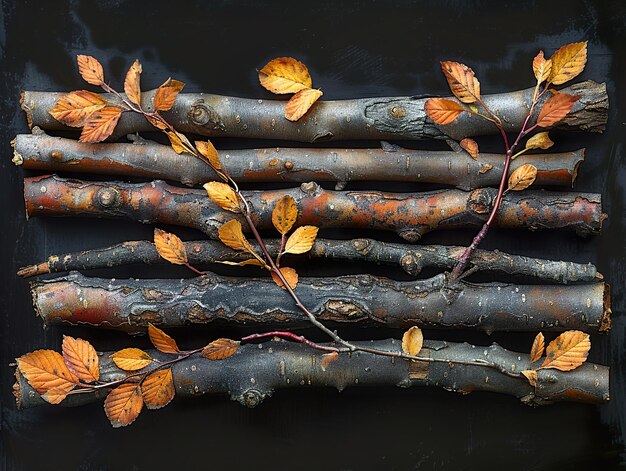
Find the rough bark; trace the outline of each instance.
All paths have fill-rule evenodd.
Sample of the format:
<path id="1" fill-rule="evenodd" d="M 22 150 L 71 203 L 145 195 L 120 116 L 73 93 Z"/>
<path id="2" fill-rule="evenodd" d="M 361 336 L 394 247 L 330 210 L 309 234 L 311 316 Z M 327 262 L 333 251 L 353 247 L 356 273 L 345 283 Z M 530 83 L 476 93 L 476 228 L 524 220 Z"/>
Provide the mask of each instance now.
<path id="1" fill-rule="evenodd" d="M 374 139 L 380 140 L 442 138 L 448 136 L 454 139 L 497 133 L 496 127 L 484 119 L 464 113 L 450 125 L 436 126 L 424 113 L 424 104 L 427 98 L 415 97 L 372 98 L 336 101 L 319 101 L 300 121 L 293 123 L 284 118 L 285 100 L 257 100 L 198 93 L 184 93 L 179 95 L 172 110 L 163 114 L 178 131 L 209 136 L 272 139 L 312 142 L 325 140 Z M 605 85 L 587 81 L 566 87 L 561 91 L 581 97 L 567 117 L 557 125 L 561 129 L 597 132 L 604 131 L 608 113 L 608 99 Z M 532 98 L 533 88 L 520 91 L 483 96 L 484 102 L 503 119 L 503 125 L 507 131 L 516 132 L 520 129 Z M 71 129 L 61 125 L 48 112 L 64 93 L 24 91 L 21 104 L 30 125 L 52 130 Z M 150 131 L 154 129 L 141 115 L 125 112 L 117 126 L 113 139 L 130 133 Z M 142 107 L 152 111 L 152 101 L 155 91 L 142 93 Z M 110 101 L 119 101 L 113 96 L 105 94 Z"/>
<path id="2" fill-rule="evenodd" d="M 430 279 L 404 282 L 368 275 L 353 275 L 331 278 L 300 278 L 296 291 L 302 302 L 319 320 L 341 324 L 380 325 L 401 328 L 417 325 L 424 328 L 467 329 L 494 331 L 582 330 L 591 332 L 604 331 L 610 328 L 610 300 L 608 285 L 601 282 L 578 285 L 520 285 L 497 283 L 476 284 L 461 282 L 452 289 L 447 286 L 445 275 L 438 275 Z M 305 327 L 310 324 L 294 303 L 270 277 L 252 278 L 224 277 L 210 273 L 194 279 L 172 280 L 126 280 L 90 278 L 74 272 L 67 276 L 53 280 L 30 283 L 36 312 L 48 324 L 87 325 L 136 333 L 145 331 L 148 322 L 169 328 L 197 324 L 250 325 L 285 329 Z"/>
<path id="3" fill-rule="evenodd" d="M 488 215 L 497 190 L 493 188 L 478 189 L 471 192 L 456 190 L 444 190 L 422 193 L 393 193 L 354 191 L 341 192 L 324 190 L 315 183 L 304 183 L 298 188 L 286 190 L 258 191 L 243 192 L 252 209 L 252 218 L 260 229 L 272 229 L 271 213 L 277 201 L 287 193 L 296 200 L 299 210 L 298 225 L 309 224 L 324 228 L 392 230 L 409 242 L 416 242 L 425 233 L 434 230 L 482 226 Z M 138 184 L 114 182 L 91 182 L 62 179 L 56 176 L 25 178 L 25 195 L 27 215 L 107 217 L 132 219 L 146 223 L 165 223 L 197 228 L 215 239 L 218 228 L 227 221 L 239 217 L 246 229 L 247 225 L 240 215 L 222 210 L 209 199 L 204 191 L 170 186 L 161 181 Z M 599 232 L 603 218 L 600 194 L 535 191 L 511 192 L 504 197 L 495 222 L 495 226 L 509 228 L 546 229 L 568 228 L 583 236 Z"/>
<path id="4" fill-rule="evenodd" d="M 279 389 L 310 387 L 334 387 L 340 391 L 349 386 L 390 387 L 435 386 L 463 394 L 478 391 L 495 392 L 515 396 L 523 403 L 531 405 L 544 405 L 564 401 L 599 404 L 609 401 L 609 367 L 587 363 L 572 371 L 564 372 L 552 369 L 539 371 L 537 387 L 533 388 L 525 378 L 512 376 L 529 367 L 529 356 L 507 350 L 495 344 L 487 347 L 437 341 L 426 341 L 419 355 L 434 360 L 487 361 L 499 367 L 503 372 L 487 366 L 463 365 L 445 362 L 399 360 L 363 352 L 339 355 L 338 359 L 324 368 L 322 358 L 323 352 L 305 346 L 284 341 L 271 341 L 259 345 L 243 344 L 235 355 L 220 361 L 210 361 L 196 354 L 172 366 L 177 397 L 198 396 L 209 394 L 225 395 L 249 407 L 257 406 Z M 25 409 L 46 403 L 16 369 L 16 382 L 13 389 L 18 408 Z M 127 373 L 118 369 L 110 359 L 111 352 L 99 353 L 101 381 L 112 381 L 124 378 Z M 102 388 L 98 393 L 71 395 L 60 404 L 64 406 L 78 406 L 102 400 L 109 391 Z M 389 351 L 401 351 L 400 340 L 386 340 L 354 343 Z M 152 357 L 162 361 L 173 357 L 156 351 L 148 351 Z"/>
<path id="5" fill-rule="evenodd" d="M 330 181 L 337 182 L 340 189 L 347 181 L 398 181 L 432 183 L 454 186 L 465 190 L 498 185 L 503 171 L 504 155 L 481 153 L 478 160 L 472 159 L 466 152 L 410 150 L 384 143 L 382 149 L 281 148 L 230 150 L 221 152 L 221 158 L 231 177 L 237 182 L 289 182 Z M 188 185 L 203 184 L 216 178 L 214 172 L 203 162 L 189 154 L 177 155 L 171 147 L 148 141 L 136 140 L 134 144 L 85 144 L 74 140 L 40 134 L 19 134 L 14 141 L 14 163 L 28 169 L 56 172 L 77 172 L 124 176 L 134 176 L 172 180 Z M 584 149 L 573 152 L 523 155 L 513 161 L 510 172 L 525 164 L 533 164 L 538 170 L 535 186 L 571 186 L 575 180 L 579 166 L 584 159 Z"/>
<path id="6" fill-rule="evenodd" d="M 315 258 L 368 262 L 399 266 L 410 275 L 418 275 L 424 267 L 450 269 L 455 266 L 465 247 L 432 245 L 416 246 L 383 242 L 370 239 L 332 240 L 318 238 L 307 256 Z M 130 241 L 104 248 L 50 256 L 47 261 L 19 269 L 18 275 L 24 277 L 67 271 L 97 269 L 136 263 L 150 264 L 167 263 L 158 253 L 153 243 L 146 241 Z M 494 271 L 560 283 L 597 281 L 603 278 L 594 265 L 539 259 L 508 254 L 498 251 L 479 250 L 473 252 L 469 269 L 481 271 Z M 219 241 L 201 241 L 184 242 L 190 264 L 196 266 L 227 261 L 241 261 L 251 258 L 249 254 L 232 250 Z M 265 243 L 271 255 L 276 256 L 280 248 L 280 240 L 265 239 Z M 257 243 L 252 243 L 257 253 L 261 253 Z"/>

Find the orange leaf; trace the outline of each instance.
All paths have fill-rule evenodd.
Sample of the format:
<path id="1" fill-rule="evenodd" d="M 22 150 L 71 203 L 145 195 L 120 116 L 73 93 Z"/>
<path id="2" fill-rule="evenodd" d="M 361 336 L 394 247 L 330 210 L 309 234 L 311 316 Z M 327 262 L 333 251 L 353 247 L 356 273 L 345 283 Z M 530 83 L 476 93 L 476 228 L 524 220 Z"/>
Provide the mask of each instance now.
<path id="1" fill-rule="evenodd" d="M 295 200 L 289 195 L 285 195 L 277 203 L 272 212 L 272 221 L 275 228 L 283 235 L 290 231 L 298 216 L 298 209 Z"/>
<path id="2" fill-rule="evenodd" d="M 99 378 L 99 362 L 97 354 L 93 346 L 88 341 L 81 339 L 76 339 L 72 337 L 64 335 L 62 345 L 63 359 L 68 368 L 77 378 L 86 383 L 96 382 Z"/>
<path id="3" fill-rule="evenodd" d="M 460 141 L 460 145 L 474 160 L 478 160 L 479 150 L 478 145 L 473 139 L 469 138 L 465 138 Z"/>
<path id="4" fill-rule="evenodd" d="M 413 326 L 404 333 L 402 340 L 402 349 L 405 354 L 413 356 L 416 356 L 422 348 L 423 344 L 423 334 L 420 328 L 416 326 Z"/>
<path id="5" fill-rule="evenodd" d="M 529 139 L 526 144 L 525 149 L 541 149 L 545 150 L 553 146 L 554 142 L 550 138 L 548 132 L 540 132 Z"/>
<path id="6" fill-rule="evenodd" d="M 156 327 L 151 323 L 148 323 L 148 329 L 149 337 L 155 348 L 160 351 L 164 353 L 168 353 L 172 354 L 181 353 L 174 339 L 170 336 L 160 329 Z"/>
<path id="7" fill-rule="evenodd" d="M 548 81 L 556 85 L 562 84 L 570 80 L 580 74 L 584 69 L 587 59 L 587 41 L 584 42 L 574 43 L 563 46 L 556 51 L 551 58 L 552 64 L 551 72 Z"/>
<path id="8" fill-rule="evenodd" d="M 326 370 L 330 364 L 338 360 L 339 356 L 338 352 L 329 352 L 331 353 L 324 354 L 322 355 L 320 364 L 323 371 L 327 371 Z"/>
<path id="9" fill-rule="evenodd" d="M 241 224 L 236 220 L 231 220 L 221 226 L 218 230 L 219 239 L 227 246 L 235 250 L 242 251 L 247 251 L 251 253 L 254 253 L 251 246 L 243 234 Z"/>
<path id="10" fill-rule="evenodd" d="M 300 91 L 293 95 L 286 105 L 285 110 L 285 117 L 289 120 L 294 122 L 297 121 L 308 112 L 311 107 L 323 94 L 321 90 L 308 88 Z"/>
<path id="11" fill-rule="evenodd" d="M 46 401 L 51 404 L 58 404 L 64 400 L 67 396 L 69 392 L 73 389 L 75 385 L 71 383 L 68 383 L 65 385 L 49 389 L 43 394 L 42 393 L 42 398 Z"/>
<path id="12" fill-rule="evenodd" d="M 546 357 L 540 368 L 550 368 L 557 369 L 561 371 L 570 371 L 580 366 L 586 361 L 591 345 L 589 335 L 579 331 L 565 331 L 549 344 L 546 350 Z"/>
<path id="13" fill-rule="evenodd" d="M 199 153 L 205 157 L 216 170 L 222 170 L 222 166 L 217 151 L 213 145 L 210 141 L 195 141 L 195 146 Z"/>
<path id="14" fill-rule="evenodd" d="M 466 110 L 457 102 L 449 99 L 441 98 L 432 98 L 427 100 L 424 106 L 424 110 L 430 119 L 437 124 L 442 125 L 446 125 L 451 123 L 462 113 Z"/>
<path id="15" fill-rule="evenodd" d="M 299 254 L 305 253 L 311 249 L 317 236 L 318 228 L 314 226 L 302 226 L 297 228 L 288 239 L 286 243 L 284 253 Z"/>
<path id="16" fill-rule="evenodd" d="M 118 368 L 127 371 L 133 371 L 141 369 L 151 364 L 153 360 L 147 353 L 142 350 L 135 348 L 125 348 L 112 354 L 111 357 Z"/>
<path id="17" fill-rule="evenodd" d="M 167 125 L 163 120 L 158 118 L 154 116 L 144 115 L 144 116 L 149 123 L 158 129 L 163 131 L 167 131 L 168 130 L 168 126 Z M 182 153 L 182 151 L 181 152 L 177 152 L 178 154 Z"/>
<path id="18" fill-rule="evenodd" d="M 113 427 L 116 428 L 129 425 L 137 418 L 141 411 L 143 406 L 142 392 L 139 383 L 123 383 L 108 394 L 104 402 L 104 406 L 105 412 Z"/>
<path id="19" fill-rule="evenodd" d="M 480 83 L 476 78 L 472 69 L 465 65 L 457 62 L 449 61 L 441 61 L 441 68 L 447 80 L 452 93 L 463 103 L 469 104 L 477 102 L 480 97 Z"/>
<path id="20" fill-rule="evenodd" d="M 279 269 L 285 279 L 291 288 L 291 289 L 295 289 L 297 285 L 299 278 L 297 272 L 293 268 L 287 267 L 281 267 Z M 284 289 L 286 289 L 282 281 L 276 273 L 272 271 L 271 274 L 273 281 L 279 286 Z"/>
<path id="21" fill-rule="evenodd" d="M 290 57 L 283 57 L 269 61 L 259 72 L 259 78 L 261 85 L 272 93 L 279 94 L 296 93 L 304 89 L 312 87 L 312 80 L 307 68 L 302 62 Z"/>
<path id="22" fill-rule="evenodd" d="M 516 169 L 510 176 L 508 182 L 508 191 L 519 191 L 523 190 L 527 188 L 535 181 L 537 174 L 537 168 L 530 164 L 524 164 Z"/>
<path id="23" fill-rule="evenodd" d="M 77 55 L 77 61 L 80 74 L 84 80 L 93 85 L 99 86 L 104 83 L 104 75 L 102 66 L 98 60 L 91 56 L 81 55 Z"/>
<path id="24" fill-rule="evenodd" d="M 17 358 L 17 362 L 20 373 L 24 376 L 28 383 L 47 400 L 52 403 L 57 403 L 62 401 L 64 397 L 63 393 L 67 394 L 78 383 L 78 379 L 68 368 L 64 362 L 62 356 L 58 352 L 51 350 L 38 350 Z M 46 397 L 45 394 L 50 391 L 50 395 Z"/>
<path id="25" fill-rule="evenodd" d="M 160 256 L 172 264 L 183 265 L 188 263 L 188 259 L 185 247 L 181 239 L 175 235 L 157 228 L 154 228 L 154 243 L 158 253 Z"/>
<path id="26" fill-rule="evenodd" d="M 487 172 L 493 168 L 493 166 L 489 164 L 483 164 L 479 170 L 478 171 L 479 174 L 483 174 Z"/>
<path id="27" fill-rule="evenodd" d="M 536 57 L 533 60 L 533 71 L 538 83 L 541 83 L 548 79 L 552 68 L 552 60 L 544 58 L 544 54 L 542 50 L 540 50 Z"/>
<path id="28" fill-rule="evenodd" d="M 171 109 L 174 104 L 178 94 L 184 89 L 185 84 L 181 82 L 170 78 L 158 88 L 153 99 L 155 111 L 167 111 Z"/>
<path id="29" fill-rule="evenodd" d="M 201 352 L 202 356 L 210 360 L 222 360 L 235 354 L 239 347 L 240 342 L 225 338 L 220 338 L 206 345 Z"/>
<path id="30" fill-rule="evenodd" d="M 176 153 L 179 154 L 186 152 L 191 153 L 193 148 L 192 144 L 190 142 L 185 135 L 176 131 L 172 131 L 162 124 L 157 121 L 158 125 L 156 126 L 160 129 L 164 130 L 170 141 L 171 146 Z"/>
<path id="31" fill-rule="evenodd" d="M 226 265 L 239 266 L 244 266 L 251 265 L 263 267 L 270 269 L 270 267 L 266 264 L 262 262 L 255 258 L 251 259 L 249 259 L 238 262 L 229 261 L 225 260 L 221 261 L 220 260 L 216 260 L 217 263 L 221 263 Z"/>
<path id="32" fill-rule="evenodd" d="M 93 113 L 92 113 L 83 128 L 79 141 L 87 143 L 95 143 L 103 141 L 111 135 L 117 124 L 122 113 L 120 108 L 111 106 L 107 106 Z"/>
<path id="33" fill-rule="evenodd" d="M 541 109 L 537 119 L 537 125 L 541 127 L 551 127 L 563 119 L 570 111 L 575 103 L 580 97 L 557 92 L 547 100 Z"/>
<path id="34" fill-rule="evenodd" d="M 523 374 L 527 379 L 528 381 L 531 386 L 536 387 L 538 378 L 538 374 L 537 371 L 533 370 L 525 370 L 521 371 L 522 376 Z"/>
<path id="35" fill-rule="evenodd" d="M 50 111 L 50 114 L 58 121 L 68 126 L 75 127 L 82 127 L 93 113 L 105 107 L 108 102 L 98 94 L 84 90 L 79 90 L 68 93 L 58 100 L 55 105 Z"/>
<path id="36" fill-rule="evenodd" d="M 530 362 L 533 363 L 539 360 L 543 356 L 545 348 L 545 340 L 542 332 L 538 333 L 533 342 L 530 354 Z"/>
<path id="37" fill-rule="evenodd" d="M 144 403 L 148 409 L 159 409 L 169 404 L 175 395 L 175 387 L 171 368 L 167 368 L 155 372 L 147 376 L 142 383 L 141 388 Z"/>
<path id="38" fill-rule="evenodd" d="M 129 100 L 137 105 L 141 105 L 140 75 L 142 71 L 142 68 L 138 60 L 135 60 L 129 69 L 125 78 L 124 87 L 125 93 Z"/>
<path id="39" fill-rule="evenodd" d="M 210 182 L 203 185 L 203 186 L 207 192 L 210 199 L 223 209 L 236 213 L 241 212 L 237 195 L 233 189 L 228 184 L 220 182 Z"/>

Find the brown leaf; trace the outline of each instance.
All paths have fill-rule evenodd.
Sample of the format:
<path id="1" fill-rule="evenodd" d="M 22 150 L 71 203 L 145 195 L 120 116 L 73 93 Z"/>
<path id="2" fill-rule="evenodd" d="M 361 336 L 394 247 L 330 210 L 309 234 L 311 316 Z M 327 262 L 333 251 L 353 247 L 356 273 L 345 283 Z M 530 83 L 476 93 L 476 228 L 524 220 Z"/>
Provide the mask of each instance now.
<path id="1" fill-rule="evenodd" d="M 284 253 L 299 254 L 305 253 L 311 249 L 317 236 L 318 227 L 308 225 L 299 227 L 291 234 L 286 243 Z"/>
<path id="2" fill-rule="evenodd" d="M 20 373 L 23 375 L 31 387 L 44 396 L 45 401 L 56 404 L 62 401 L 69 391 L 71 391 L 78 382 L 78 378 L 69 370 L 62 357 L 58 352 L 51 350 L 38 350 L 17 358 L 17 362 Z M 47 392 L 50 392 L 49 396 L 45 396 Z"/>
<path id="3" fill-rule="evenodd" d="M 202 356 L 210 360 L 223 360 L 235 354 L 239 347 L 240 342 L 225 338 L 219 338 L 203 348 L 201 352 Z"/>
<path id="4" fill-rule="evenodd" d="M 452 93 L 463 103 L 469 104 L 477 102 L 480 97 L 480 83 L 476 78 L 472 69 L 465 65 L 457 62 L 449 61 L 441 61 L 441 68 L 447 80 Z"/>
<path id="5" fill-rule="evenodd" d="M 243 234 L 242 227 L 238 220 L 231 220 L 221 226 L 218 230 L 219 239 L 227 246 L 235 250 L 242 251 L 247 251 L 253 253 L 253 249 Z"/>
<path id="6" fill-rule="evenodd" d="M 320 364 L 323 371 L 327 371 L 326 370 L 330 364 L 338 360 L 339 356 L 338 352 L 334 351 L 336 352 L 332 352 L 325 354 L 322 355 Z"/>
<path id="7" fill-rule="evenodd" d="M 541 83 L 548 79 L 552 68 L 552 61 L 549 59 L 545 59 L 542 49 L 533 60 L 533 69 L 534 75 L 539 83 Z"/>
<path id="8" fill-rule="evenodd" d="M 168 78 L 168 80 L 161 85 L 156 92 L 153 101 L 155 111 L 167 111 L 172 108 L 178 95 L 185 85 L 184 83 L 179 81 Z"/>
<path id="9" fill-rule="evenodd" d="M 140 349 L 134 348 L 125 348 L 112 354 L 111 357 L 118 368 L 127 371 L 132 371 L 139 370 L 151 364 L 153 360 L 147 353 Z"/>
<path id="10" fill-rule="evenodd" d="M 164 131 L 168 130 L 168 128 L 167 124 L 157 117 L 156 116 L 144 115 L 144 116 L 149 123 L 158 129 Z M 182 153 L 182 151 L 181 152 L 177 152 L 178 154 Z M 172 140 L 170 137 L 170 141 Z"/>
<path id="11" fill-rule="evenodd" d="M 272 221 L 275 228 L 283 235 L 290 231 L 298 216 L 298 209 L 295 200 L 289 195 L 285 195 L 277 203 L 272 212 Z"/>
<path id="12" fill-rule="evenodd" d="M 79 141 L 87 143 L 95 143 L 103 141 L 111 135 L 117 124 L 122 113 L 120 108 L 112 106 L 107 106 L 92 113 L 84 125 Z"/>
<path id="13" fill-rule="evenodd" d="M 479 150 L 478 145 L 473 139 L 469 138 L 465 138 L 460 141 L 459 145 L 475 160 L 478 160 Z"/>
<path id="14" fill-rule="evenodd" d="M 537 168 L 530 164 L 524 164 L 516 169 L 510 176 L 508 182 L 508 191 L 519 191 L 523 190 L 527 188 L 535 181 L 537 174 Z"/>
<path id="15" fill-rule="evenodd" d="M 292 290 L 296 288 L 299 278 L 297 273 L 295 269 L 288 267 L 281 267 L 279 269 L 281 273 L 288 283 Z M 279 286 L 284 289 L 286 289 L 282 281 L 276 273 L 272 271 L 271 274 L 273 281 Z"/>
<path id="16" fill-rule="evenodd" d="M 432 98 L 427 100 L 424 106 L 424 110 L 430 119 L 437 124 L 442 125 L 446 125 L 451 123 L 462 113 L 466 110 L 457 102 L 449 99 L 441 98 Z"/>
<path id="17" fill-rule="evenodd" d="M 159 409 L 169 404 L 175 395 L 175 387 L 171 368 L 167 368 L 155 372 L 147 376 L 141 385 L 141 391 L 145 405 L 149 409 Z"/>
<path id="18" fill-rule="evenodd" d="M 533 342 L 530 354 L 530 362 L 533 363 L 539 360 L 543 356 L 545 348 L 545 340 L 542 332 L 538 333 Z"/>
<path id="19" fill-rule="evenodd" d="M 98 60 L 91 56 L 81 55 L 77 55 L 77 61 L 80 74 L 84 80 L 93 85 L 99 86 L 104 83 L 104 75 L 102 66 Z"/>
<path id="20" fill-rule="evenodd" d="M 222 166 L 217 151 L 213 145 L 210 141 L 195 141 L 195 145 L 198 152 L 206 158 L 214 168 L 218 170 L 222 170 Z"/>
<path id="21" fill-rule="evenodd" d="M 548 81 L 556 85 L 562 84 L 570 80 L 580 74 L 584 69 L 587 59 L 587 41 L 583 42 L 573 43 L 563 46 L 556 51 L 551 58 L 552 66 Z"/>
<path id="22" fill-rule="evenodd" d="M 253 258 L 238 262 L 228 261 L 227 260 L 221 261 L 215 261 L 218 263 L 235 266 L 244 266 L 251 265 L 269 268 L 269 266 L 268 266 L 257 259 Z"/>
<path id="23" fill-rule="evenodd" d="M 541 149 L 545 150 L 553 146 L 554 142 L 550 138 L 548 132 L 540 132 L 529 139 L 526 144 L 526 149 Z"/>
<path id="24" fill-rule="evenodd" d="M 493 168 L 493 166 L 489 164 L 483 164 L 479 170 L 478 171 L 479 174 L 483 174 L 487 172 Z"/>
<path id="25" fill-rule="evenodd" d="M 62 345 L 63 359 L 69 370 L 80 380 L 86 383 L 98 381 L 99 377 L 99 360 L 96 352 L 94 348 L 88 341 L 81 339 L 76 339 L 72 337 L 64 335 Z"/>
<path id="26" fill-rule="evenodd" d="M 58 404 L 66 398 L 68 394 L 76 385 L 71 383 L 67 383 L 66 385 L 53 388 L 47 390 L 42 396 L 44 400 L 51 404 Z"/>
<path id="27" fill-rule="evenodd" d="M 283 57 L 269 61 L 259 72 L 259 80 L 262 86 L 273 93 L 278 94 L 296 93 L 304 89 L 312 88 L 312 80 L 307 68 L 302 62 L 290 57 Z"/>
<path id="28" fill-rule="evenodd" d="M 210 182 L 203 185 L 203 186 L 207 192 L 210 199 L 223 209 L 236 213 L 241 212 L 237 195 L 233 189 L 228 184 L 220 182 Z"/>
<path id="29" fill-rule="evenodd" d="M 551 127 L 563 119 L 570 111 L 575 103 L 580 97 L 557 92 L 547 100 L 541 109 L 537 119 L 537 125 L 541 127 Z"/>
<path id="30" fill-rule="evenodd" d="M 157 228 L 154 228 L 154 244 L 159 255 L 164 259 L 173 264 L 184 265 L 188 263 L 188 259 L 185 247 L 181 239 L 175 235 Z"/>
<path id="31" fill-rule="evenodd" d="M 417 355 L 421 349 L 423 345 L 423 334 L 420 328 L 416 326 L 413 326 L 404 333 L 402 340 L 402 349 L 405 354 L 413 356 Z"/>
<path id="32" fill-rule="evenodd" d="M 177 154 L 181 154 L 185 152 L 191 153 L 193 148 L 192 144 L 190 142 L 185 135 L 176 131 L 172 131 L 168 129 L 163 129 L 168 137 L 170 141 L 171 146 Z"/>
<path id="33" fill-rule="evenodd" d="M 286 105 L 285 110 L 285 118 L 293 122 L 297 121 L 308 112 L 311 107 L 323 94 L 321 90 L 308 88 L 300 91 L 293 95 Z"/>
<path id="34" fill-rule="evenodd" d="M 141 105 L 140 75 L 142 71 L 142 68 L 138 60 L 135 60 L 129 69 L 125 78 L 124 87 L 125 93 L 129 100 L 137 105 Z"/>
<path id="35" fill-rule="evenodd" d="M 148 327 L 149 338 L 156 349 L 164 353 L 168 353 L 172 354 L 181 353 L 174 339 L 163 331 L 155 326 L 149 322 Z"/>
<path id="36" fill-rule="evenodd" d="M 531 386 L 536 387 L 538 378 L 538 374 L 537 371 L 533 370 L 525 370 L 521 371 L 522 376 L 523 374 L 527 379 L 528 381 Z"/>
<path id="37" fill-rule="evenodd" d="M 50 114 L 58 121 L 65 125 L 73 127 L 82 127 L 93 113 L 105 107 L 108 102 L 98 94 L 84 90 L 79 90 L 68 93 L 57 101 L 54 107 L 50 110 Z"/>
<path id="38" fill-rule="evenodd" d="M 583 332 L 577 331 L 566 331 L 560 335 L 547 346 L 546 353 L 546 357 L 540 368 L 550 368 L 557 369 L 561 371 L 570 371 L 580 366 L 586 361 L 591 345 L 589 335 Z"/>
<path id="39" fill-rule="evenodd" d="M 143 404 L 142 392 L 139 383 L 123 383 L 108 394 L 104 402 L 104 406 L 105 412 L 113 427 L 116 428 L 129 425 L 136 419 L 142 410 Z"/>

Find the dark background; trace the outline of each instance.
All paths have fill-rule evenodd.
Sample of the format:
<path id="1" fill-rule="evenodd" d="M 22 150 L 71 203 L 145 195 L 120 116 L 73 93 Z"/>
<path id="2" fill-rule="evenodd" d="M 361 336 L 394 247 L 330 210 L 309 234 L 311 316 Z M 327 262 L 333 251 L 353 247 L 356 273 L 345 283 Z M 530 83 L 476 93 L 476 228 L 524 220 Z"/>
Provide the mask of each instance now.
<path id="1" fill-rule="evenodd" d="M 242 468 L 355 469 L 612 469 L 624 462 L 625 401 L 624 240 L 624 122 L 626 70 L 626 9 L 621 1 L 491 1 L 354 2 L 327 0 L 304 2 L 243 1 L 236 2 L 108 1 L 3 1 L 0 37 L 1 55 L 0 186 L 2 210 L 0 296 L 2 433 L 2 470 L 45 469 L 110 470 Z M 612 366 L 611 403 L 602 407 L 568 404 L 532 409 L 510 397 L 478 393 L 463 397 L 434 388 L 396 389 L 306 390 L 280 391 L 253 411 L 225 398 L 177 399 L 163 411 L 144 411 L 132 427 L 112 430 L 99 403 L 73 410 L 52 406 L 16 412 L 11 390 L 14 357 L 39 348 L 59 348 L 62 333 L 89 338 L 99 351 L 127 346 L 148 346 L 145 339 L 83 329 L 43 329 L 31 306 L 27 282 L 14 276 L 18 267 L 44 260 L 48 255 L 103 246 L 123 241 L 151 238 L 152 227 L 121 221 L 25 219 L 22 195 L 23 170 L 12 165 L 10 139 L 29 129 L 18 105 L 20 89 L 64 91 L 87 87 L 76 72 L 75 54 L 90 54 L 100 59 L 112 84 L 120 89 L 125 72 L 136 57 L 143 63 L 142 88 L 155 88 L 170 75 L 187 83 L 187 90 L 250 97 L 271 98 L 258 83 L 255 70 L 272 58 L 290 54 L 306 63 L 326 99 L 447 92 L 437 60 L 460 60 L 475 69 L 486 94 L 533 86 L 531 60 L 540 48 L 549 56 L 564 43 L 589 40 L 589 61 L 582 78 L 608 82 L 610 121 L 604 135 L 553 135 L 556 151 L 587 147 L 588 152 L 575 189 L 602 193 L 609 217 L 600 236 L 586 240 L 564 233 L 491 232 L 484 246 L 521 254 L 596 263 L 613 287 L 614 324 L 610 335 L 593 337 L 590 360 Z M 427 331 L 427 337 L 485 344 L 495 341 L 510 349 L 528 351 L 534 334 L 493 334 Z M 301 275 L 370 272 L 401 278 L 397 270 L 355 265 L 300 263 Z M 189 273 L 171 266 L 148 268 L 138 266 L 91 273 L 98 276 L 189 277 Z M 204 330 L 175 333 L 181 345 L 193 347 L 231 330 Z M 469 243 L 473 231 L 429 235 L 424 242 Z M 380 329 L 369 331 L 341 331 L 349 338 L 384 338 L 401 333 Z M 375 188 L 408 191 L 427 189 L 426 185 L 352 184 L 348 188 Z M 218 148 L 275 145 L 271 142 L 214 140 Z M 479 140 L 482 151 L 501 151 L 496 137 Z M 443 148 L 441 143 L 401 143 L 413 147 Z M 196 232 L 175 228 L 176 233 L 187 239 L 200 237 Z M 392 235 L 375 234 L 384 240 L 397 240 Z M 315 332 L 308 331 L 310 338 L 324 339 Z M 324 233 L 329 236 L 350 236 L 355 234 Z"/>

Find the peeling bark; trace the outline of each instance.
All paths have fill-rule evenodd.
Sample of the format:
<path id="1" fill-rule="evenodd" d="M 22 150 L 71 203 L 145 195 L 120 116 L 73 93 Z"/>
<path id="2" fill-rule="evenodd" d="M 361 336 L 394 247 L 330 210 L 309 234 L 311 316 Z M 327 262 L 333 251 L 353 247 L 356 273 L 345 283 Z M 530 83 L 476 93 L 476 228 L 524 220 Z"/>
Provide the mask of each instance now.
<path id="1" fill-rule="evenodd" d="M 300 211 L 296 225 L 310 224 L 323 228 L 393 230 L 409 242 L 416 242 L 424 234 L 433 230 L 473 227 L 480 227 L 487 218 L 497 190 L 493 188 L 478 189 L 471 192 L 448 190 L 409 194 L 356 191 L 341 192 L 324 190 L 315 183 L 304 183 L 297 189 L 242 192 L 251 205 L 253 222 L 261 229 L 272 229 L 271 213 L 277 201 L 287 193 L 294 198 Z M 25 196 L 27 215 L 106 217 L 131 219 L 146 223 L 164 223 L 196 228 L 216 239 L 218 227 L 236 217 L 247 227 L 241 215 L 222 210 L 209 199 L 204 190 L 185 189 L 168 185 L 161 181 L 139 184 L 131 184 L 116 182 L 91 182 L 62 179 L 56 176 L 25 178 Z M 495 222 L 496 226 L 505 228 L 548 229 L 568 228 L 583 236 L 599 232 L 604 218 L 599 194 L 535 191 L 511 192 L 504 197 Z"/>

